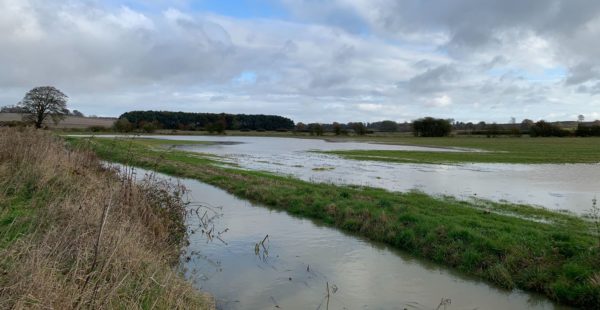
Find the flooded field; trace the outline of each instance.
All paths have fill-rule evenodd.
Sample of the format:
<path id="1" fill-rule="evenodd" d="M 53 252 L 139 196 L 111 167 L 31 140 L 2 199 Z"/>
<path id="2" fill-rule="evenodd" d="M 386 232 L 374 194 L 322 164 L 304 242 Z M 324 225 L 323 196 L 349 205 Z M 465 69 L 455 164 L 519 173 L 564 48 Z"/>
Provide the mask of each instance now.
<path id="1" fill-rule="evenodd" d="M 188 227 L 196 232 L 191 235 L 190 244 L 183 259 L 186 275 L 197 287 L 214 295 L 219 309 L 439 309 L 498 309 L 570 309 L 555 304 L 541 296 L 516 290 L 506 291 L 404 254 L 400 251 L 322 226 L 312 221 L 298 218 L 241 200 L 219 189 L 194 180 L 182 179 L 182 183 L 189 191 L 188 199 L 196 205 L 202 205 L 197 216 L 189 217 Z M 200 227 L 213 232 L 212 242 L 201 231 Z M 207 218 L 214 218 L 208 224 Z M 329 285 L 329 299 L 326 293 Z"/>
<path id="2" fill-rule="evenodd" d="M 545 164 L 541 165 L 519 164 L 466 164 L 452 165 L 406 164 L 347 160 L 336 156 L 310 152 L 316 150 L 408 150 L 431 151 L 457 151 L 452 149 L 376 144 L 354 142 L 348 143 L 332 142 L 316 139 L 308 139 L 253 137 L 177 136 L 154 136 L 154 138 L 178 140 L 191 140 L 221 142 L 217 144 L 188 146 L 183 148 L 189 151 L 216 154 L 231 162 L 248 169 L 261 170 L 289 175 L 308 181 L 372 186 L 397 191 L 419 190 L 429 194 L 454 196 L 462 199 L 477 198 L 541 206 L 557 210 L 568 210 L 581 214 L 590 209 L 592 200 L 600 191 L 600 164 Z"/>

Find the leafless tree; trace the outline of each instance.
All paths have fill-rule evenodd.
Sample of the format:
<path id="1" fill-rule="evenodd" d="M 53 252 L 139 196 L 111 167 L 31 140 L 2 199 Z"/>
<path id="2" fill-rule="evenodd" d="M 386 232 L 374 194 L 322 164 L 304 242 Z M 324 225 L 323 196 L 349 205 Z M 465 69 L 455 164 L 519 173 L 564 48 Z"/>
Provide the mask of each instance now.
<path id="1" fill-rule="evenodd" d="M 45 119 L 49 116 L 52 118 L 55 124 L 62 120 L 68 112 L 66 105 L 68 97 L 59 90 L 51 86 L 35 87 L 28 92 L 18 106 L 26 110 L 27 112 L 24 119 L 33 122 L 36 128 L 41 128 Z"/>

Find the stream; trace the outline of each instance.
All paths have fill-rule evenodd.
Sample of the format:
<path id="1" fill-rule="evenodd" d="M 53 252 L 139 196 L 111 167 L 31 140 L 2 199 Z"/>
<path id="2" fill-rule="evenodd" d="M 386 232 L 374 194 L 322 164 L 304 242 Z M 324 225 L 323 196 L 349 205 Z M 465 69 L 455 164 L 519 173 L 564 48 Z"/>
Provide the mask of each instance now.
<path id="1" fill-rule="evenodd" d="M 507 291 L 406 254 L 392 248 L 321 225 L 314 221 L 300 218 L 237 198 L 223 190 L 191 179 L 170 179 L 171 182 L 179 182 L 187 188 L 192 211 L 196 208 L 198 213 L 188 217 L 187 224 L 192 233 L 189 244 L 182 259 L 185 275 L 198 288 L 215 296 L 218 309 L 463 309 L 570 309 L 553 303 L 543 296 L 517 290 Z M 198 229 L 202 223 L 211 227 L 213 237 L 209 238 Z M 145 170 L 137 169 L 138 176 L 145 174 Z M 158 173 L 158 178 L 169 178 Z"/>

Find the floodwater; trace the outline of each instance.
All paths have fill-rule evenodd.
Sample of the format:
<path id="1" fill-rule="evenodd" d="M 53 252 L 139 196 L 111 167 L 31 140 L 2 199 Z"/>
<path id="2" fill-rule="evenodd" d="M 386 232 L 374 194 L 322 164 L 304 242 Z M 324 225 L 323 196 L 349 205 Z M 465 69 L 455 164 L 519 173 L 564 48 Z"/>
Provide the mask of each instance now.
<path id="1" fill-rule="evenodd" d="M 188 228 L 194 232 L 182 260 L 186 277 L 198 288 L 215 296 L 218 309 L 469 309 L 570 309 L 550 302 L 545 297 L 516 290 L 510 291 L 502 290 L 482 282 L 417 259 L 385 246 L 320 225 L 310 220 L 302 219 L 239 199 L 218 188 L 191 179 L 176 179 L 189 190 L 187 198 L 191 203 L 192 216 L 188 217 Z M 210 240 L 202 230 L 213 232 Z M 145 173 L 143 169 L 138 169 L 138 177 Z M 256 249 L 256 244 L 264 240 L 262 244 Z M 159 174 L 159 178 L 168 178 Z"/>
<path id="2" fill-rule="evenodd" d="M 418 190 L 435 195 L 447 195 L 463 199 L 477 198 L 540 206 L 556 210 L 567 210 L 580 214 L 587 212 L 591 207 L 592 201 L 600 191 L 600 164 L 550 164 L 536 165 L 514 164 L 468 164 L 444 165 L 390 163 L 348 160 L 336 156 L 309 152 L 313 150 L 406 150 L 429 151 L 458 151 L 454 149 L 432 148 L 425 147 L 377 144 L 354 142 L 329 142 L 318 139 L 309 139 L 257 137 L 181 136 L 151 136 L 158 139 L 189 140 L 223 142 L 211 145 L 198 145 L 182 147 L 189 151 L 215 154 L 224 157 L 226 161 L 236 164 L 243 168 L 273 172 L 293 176 L 307 181 L 370 186 L 396 191 Z"/>

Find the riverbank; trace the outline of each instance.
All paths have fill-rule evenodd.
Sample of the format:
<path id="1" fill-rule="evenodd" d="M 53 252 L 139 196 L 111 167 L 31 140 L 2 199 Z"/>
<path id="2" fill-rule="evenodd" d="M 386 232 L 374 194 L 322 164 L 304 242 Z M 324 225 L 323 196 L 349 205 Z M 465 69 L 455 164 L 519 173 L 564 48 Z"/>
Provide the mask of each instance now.
<path id="1" fill-rule="evenodd" d="M 186 240 L 186 228 L 184 224 L 185 209 L 181 189 L 175 186 L 148 178 L 137 184 L 131 174 L 119 175 L 113 170 L 103 167 L 97 157 L 90 152 L 67 150 L 63 140 L 47 132 L 25 129 L 0 129 L 0 308 L 52 308 L 59 309 L 82 308 L 105 309 L 109 308 L 136 309 L 212 309 L 212 303 L 208 297 L 194 289 L 191 284 L 184 280 L 178 268 L 180 250 Z"/>
<path id="2" fill-rule="evenodd" d="M 218 160 L 200 154 L 146 146 L 144 140 L 118 139 L 84 139 L 68 138 L 74 144 L 91 148 L 103 159 L 135 165 L 173 175 L 197 179 L 224 189 L 238 196 L 298 215 L 316 219 L 326 224 L 379 241 L 386 243 L 415 255 L 484 279 L 506 288 L 516 287 L 545 294 L 551 299 L 580 307 L 593 308 L 600 304 L 600 250 L 590 222 L 574 216 L 526 206 L 503 204 L 482 201 L 477 203 L 437 198 L 414 192 L 400 193 L 371 188 L 351 187 L 312 183 L 266 173 L 223 167 Z M 166 147 L 170 141 L 164 141 Z"/>

